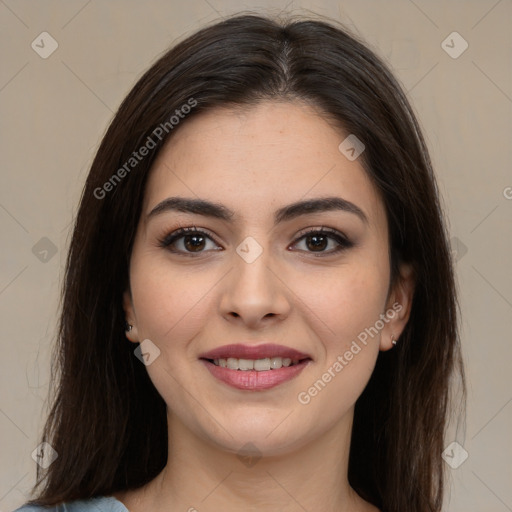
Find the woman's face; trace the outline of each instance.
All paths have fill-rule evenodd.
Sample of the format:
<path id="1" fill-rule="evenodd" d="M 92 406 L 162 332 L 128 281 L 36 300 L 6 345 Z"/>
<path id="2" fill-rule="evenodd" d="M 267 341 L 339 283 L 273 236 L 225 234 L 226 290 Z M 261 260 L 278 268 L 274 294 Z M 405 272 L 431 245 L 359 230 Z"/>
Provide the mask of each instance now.
<path id="1" fill-rule="evenodd" d="M 309 444 L 331 428 L 350 422 L 354 404 L 370 378 L 379 351 L 391 348 L 391 336 L 398 338 L 407 320 L 408 298 L 400 287 L 388 294 L 390 276 L 387 220 L 383 203 L 359 162 L 346 157 L 338 147 L 346 137 L 305 104 L 267 101 L 243 111 L 214 110 L 185 121 L 157 158 L 148 181 L 143 208 L 131 256 L 130 291 L 125 294 L 126 317 L 135 328 L 126 335 L 134 342 L 143 342 L 142 349 L 150 354 L 146 367 L 151 379 L 172 413 L 173 420 L 200 439 L 233 453 L 249 442 L 263 454 L 279 454 Z M 170 198 L 213 203 L 214 207 L 196 208 L 195 212 L 174 208 Z M 173 238 L 180 227 L 191 230 Z M 328 197 L 332 202 L 307 204 Z M 281 347 L 261 347 L 267 343 Z"/>

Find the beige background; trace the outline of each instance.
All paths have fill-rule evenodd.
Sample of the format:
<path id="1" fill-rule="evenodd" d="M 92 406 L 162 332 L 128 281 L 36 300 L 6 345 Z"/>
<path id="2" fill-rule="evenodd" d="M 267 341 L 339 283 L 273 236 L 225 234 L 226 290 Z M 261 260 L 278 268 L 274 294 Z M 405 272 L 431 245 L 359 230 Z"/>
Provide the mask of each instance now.
<path id="1" fill-rule="evenodd" d="M 0 0 L 1 67 L 0 71 L 1 147 L 0 227 L 1 233 L 0 272 L 0 326 L 3 356 L 0 360 L 0 512 L 10 511 L 23 503 L 35 477 L 35 462 L 31 459 L 42 425 L 49 377 L 50 349 L 55 330 L 59 290 L 70 224 L 92 157 L 114 111 L 139 76 L 169 45 L 206 23 L 241 9 L 266 10 L 271 2 L 223 0 L 153 1 L 88 0 L 72 1 Z M 448 468 L 454 484 L 444 510 L 466 512 L 512 512 L 512 397 L 511 360 L 512 302 L 511 241 L 512 193 L 511 146 L 512 104 L 512 0 L 435 1 L 417 0 L 369 1 L 277 1 L 270 12 L 277 12 L 283 8 L 307 15 L 308 10 L 338 19 L 362 35 L 374 49 L 389 62 L 403 84 L 422 122 L 445 200 L 456 257 L 463 316 L 462 340 L 469 381 L 468 425 L 447 441 L 457 440 L 469 454 L 468 459 L 457 469 Z M 455 30 L 470 44 L 466 51 L 454 60 L 440 44 Z M 59 43 L 56 51 L 44 60 L 30 45 L 45 30 Z M 452 52 L 462 49 L 461 39 L 448 40 Z"/>

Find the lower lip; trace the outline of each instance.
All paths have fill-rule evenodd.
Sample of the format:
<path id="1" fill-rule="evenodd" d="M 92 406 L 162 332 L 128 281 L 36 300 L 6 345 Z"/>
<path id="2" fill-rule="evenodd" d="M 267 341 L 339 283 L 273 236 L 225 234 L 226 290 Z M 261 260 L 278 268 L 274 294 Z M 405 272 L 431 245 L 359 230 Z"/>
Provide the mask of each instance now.
<path id="1" fill-rule="evenodd" d="M 201 360 L 213 376 L 225 383 L 235 388 L 243 390 L 259 391 L 272 388 L 292 379 L 301 373 L 302 371 L 311 361 L 310 359 L 305 360 L 295 365 L 277 369 L 261 371 L 251 370 L 234 370 L 216 365 L 207 360 Z"/>

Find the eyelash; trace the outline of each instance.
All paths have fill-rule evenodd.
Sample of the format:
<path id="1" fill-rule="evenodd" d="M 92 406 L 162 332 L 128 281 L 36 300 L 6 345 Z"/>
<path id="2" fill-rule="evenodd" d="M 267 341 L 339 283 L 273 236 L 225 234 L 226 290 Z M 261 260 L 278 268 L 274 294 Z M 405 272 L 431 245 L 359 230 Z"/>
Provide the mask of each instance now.
<path id="1" fill-rule="evenodd" d="M 305 251 L 310 253 L 315 257 L 324 257 L 339 253 L 354 246 L 354 243 L 349 240 L 341 233 L 333 229 L 321 226 L 321 228 L 308 229 L 300 232 L 297 239 L 293 245 L 304 239 L 309 235 L 329 235 L 328 237 L 335 241 L 339 244 L 337 248 L 328 252 L 324 251 L 317 252 L 313 251 Z M 159 240 L 159 245 L 163 248 L 165 248 L 174 253 L 184 255 L 188 257 L 193 257 L 197 254 L 201 254 L 206 251 L 200 251 L 196 253 L 179 251 L 169 248 L 173 243 L 187 235 L 194 234 L 202 235 L 210 239 L 219 245 L 213 236 L 207 232 L 194 226 L 190 227 L 181 228 L 167 235 L 162 239 Z"/>

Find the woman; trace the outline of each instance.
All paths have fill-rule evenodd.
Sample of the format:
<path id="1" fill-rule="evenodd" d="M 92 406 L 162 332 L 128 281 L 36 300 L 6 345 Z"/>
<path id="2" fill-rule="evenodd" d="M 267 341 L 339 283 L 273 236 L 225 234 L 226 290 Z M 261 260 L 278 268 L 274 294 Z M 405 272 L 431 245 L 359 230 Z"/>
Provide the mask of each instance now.
<path id="1" fill-rule="evenodd" d="M 464 383 L 457 324 L 457 306 L 453 270 L 434 174 L 420 129 L 406 97 L 388 69 L 362 42 L 333 24 L 311 20 L 279 22 L 262 16 L 242 15 L 206 27 L 169 50 L 141 78 L 123 102 L 101 144 L 85 185 L 67 262 L 58 350 L 58 389 L 42 439 L 53 460 L 45 472 L 38 467 L 38 495 L 19 511 L 52 510 L 89 511 L 240 510 L 440 512 L 444 494 L 444 468 L 441 456 L 450 405 L 450 380 L 456 371 Z"/>

